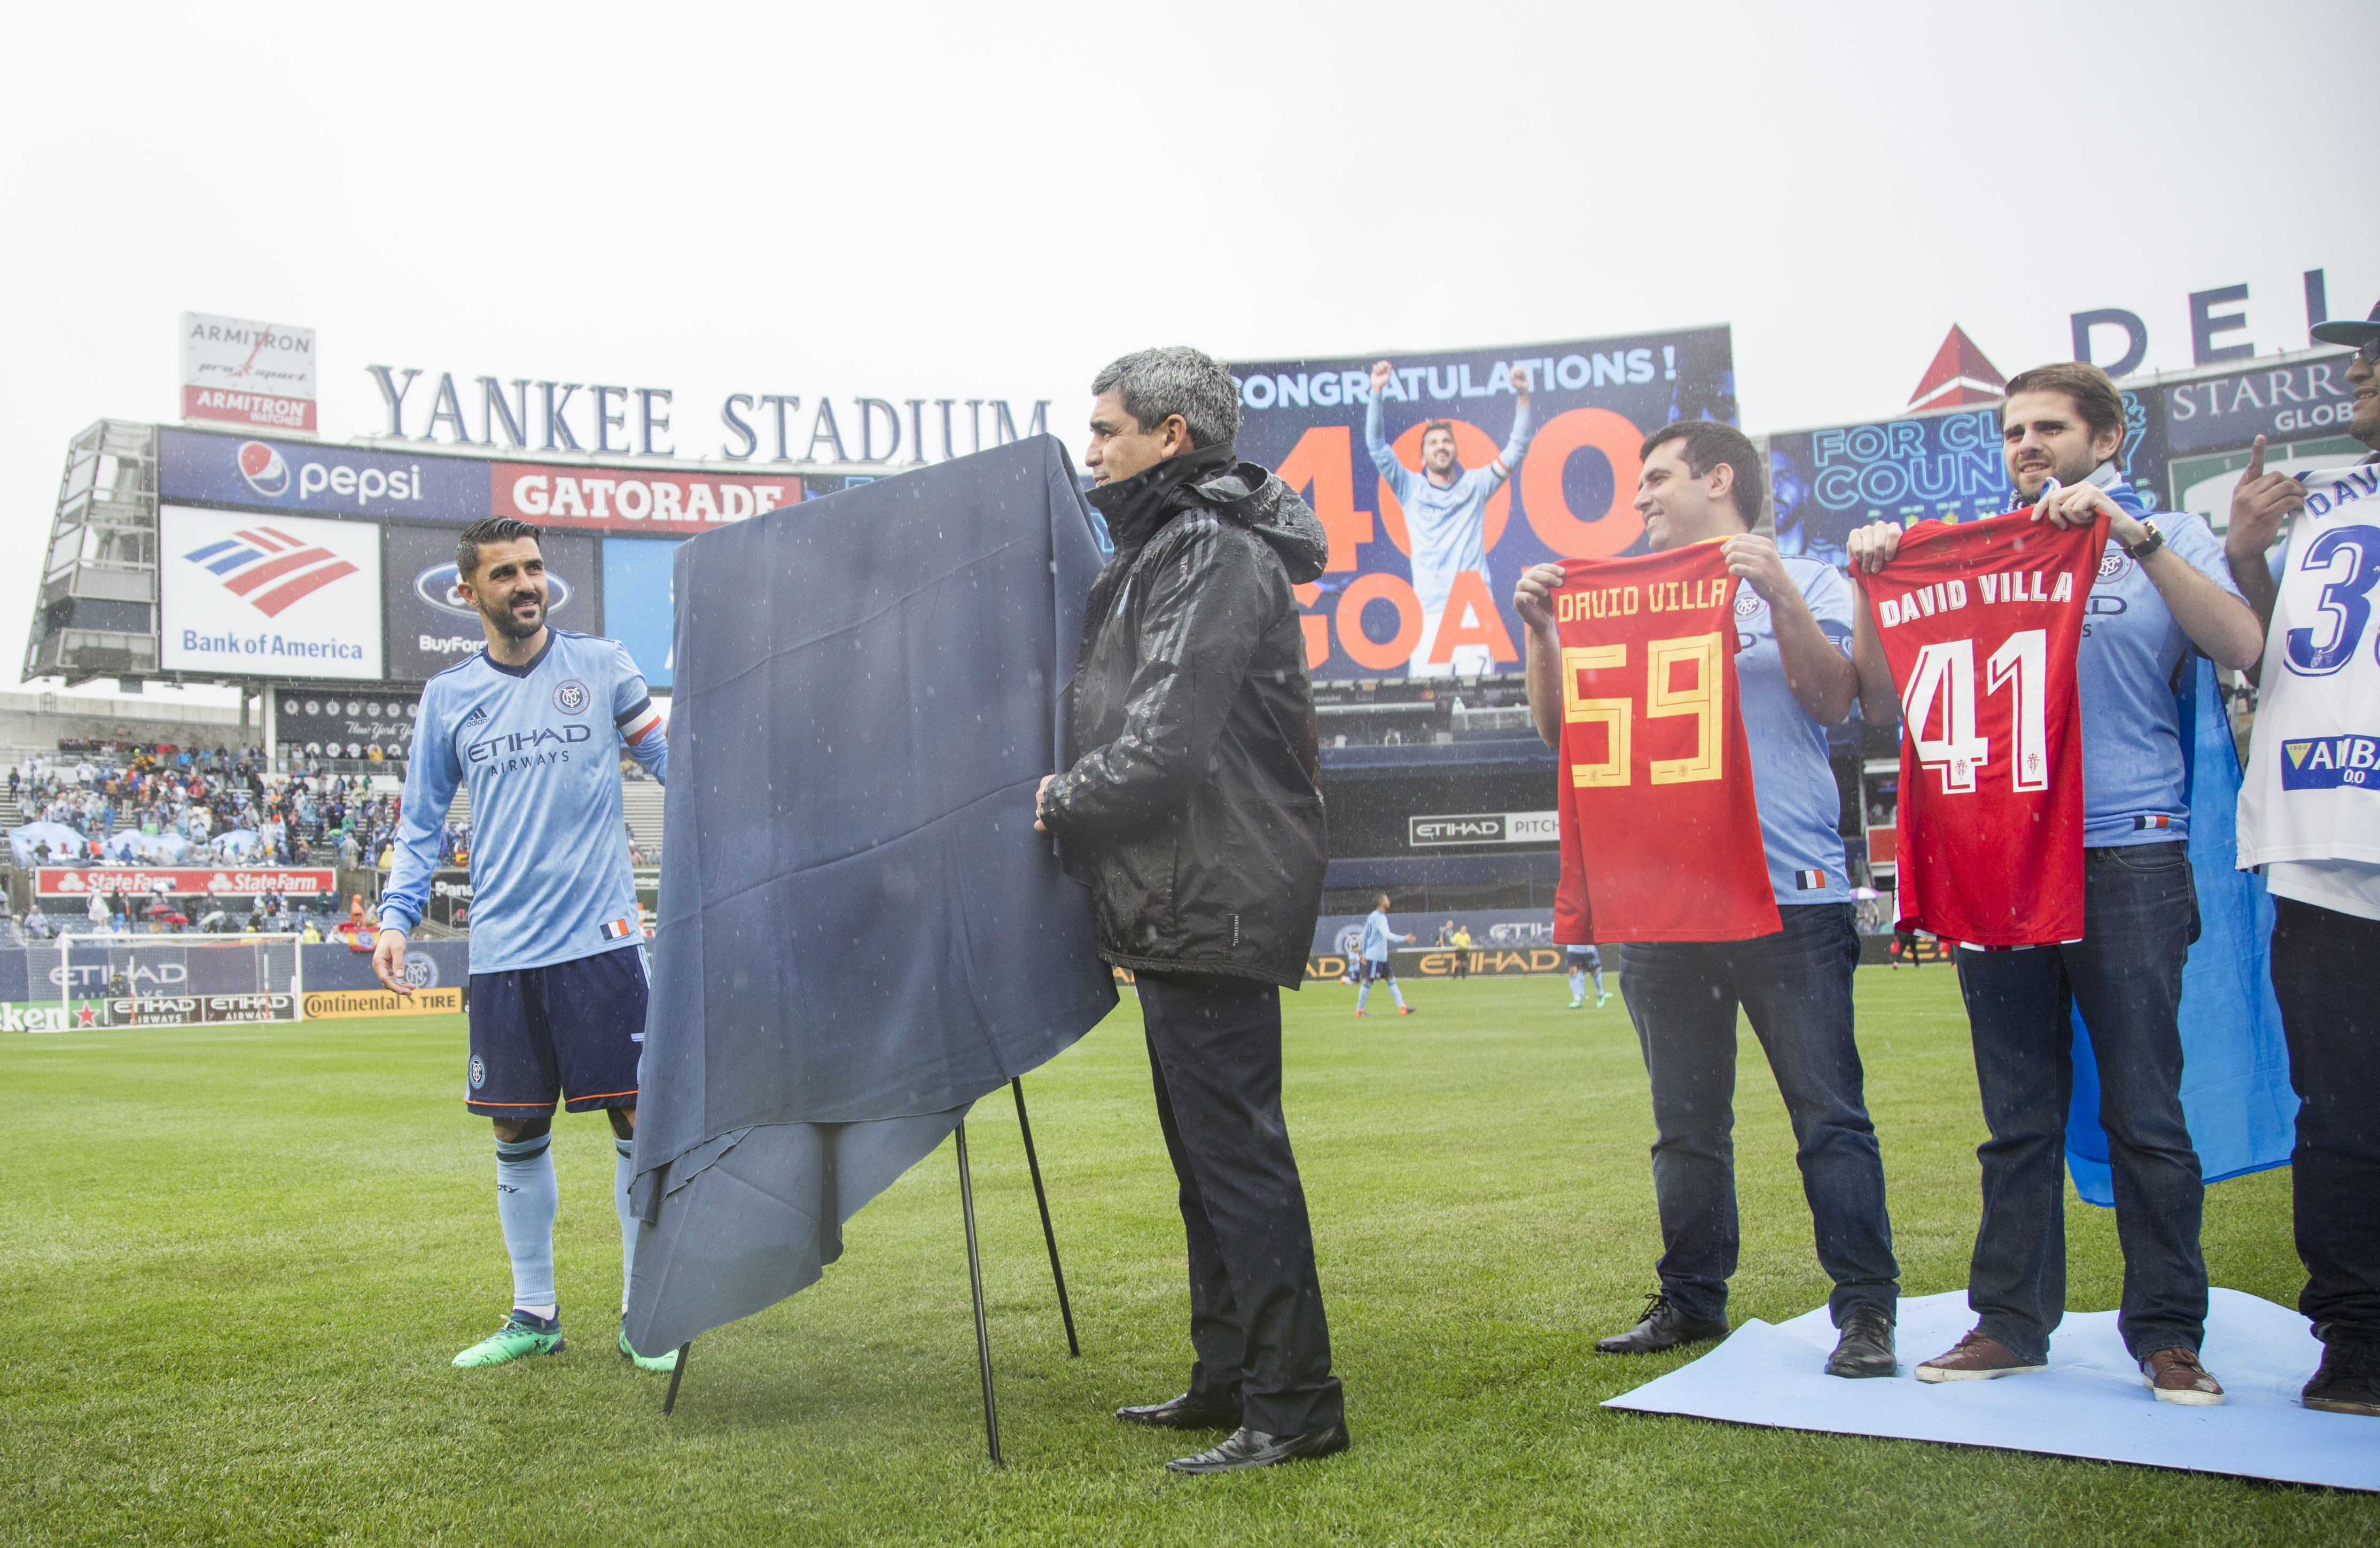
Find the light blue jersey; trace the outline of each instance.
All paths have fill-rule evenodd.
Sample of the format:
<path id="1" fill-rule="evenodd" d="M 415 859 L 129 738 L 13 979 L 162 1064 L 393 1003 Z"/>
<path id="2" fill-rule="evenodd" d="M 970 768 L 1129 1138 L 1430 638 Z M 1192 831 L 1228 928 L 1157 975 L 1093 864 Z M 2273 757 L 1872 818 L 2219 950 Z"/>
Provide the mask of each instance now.
<path id="1" fill-rule="evenodd" d="M 2084 847 L 2096 847 L 2174 841 L 2187 837 L 2189 819 L 2185 762 L 2173 679 L 2191 643 L 2153 581 L 2131 556 L 2110 540 L 2103 554 L 2078 652 L 2077 676 L 2083 756 Z M 2118 505 L 2137 518 L 2154 518 L 2168 547 L 2233 597 L 2240 596 L 2220 542 L 2195 513 L 2155 511 L 2109 462 L 2091 476 Z"/>
<path id="2" fill-rule="evenodd" d="M 431 679 L 424 689 L 403 798 L 395 865 L 381 908 L 381 921 L 411 931 L 426 907 L 441 830 L 458 785 L 468 780 L 473 830 L 470 963 L 474 974 L 545 967 L 642 942 L 624 821 L 618 758 L 623 747 L 658 778 L 665 778 L 667 743 L 642 676 L 624 647 L 613 640 L 551 628 L 546 647 L 525 667 L 505 667 L 481 652 Z"/>
<path id="3" fill-rule="evenodd" d="M 1516 405 L 1512 433 L 1499 458 L 1488 468 L 1463 470 L 1452 483 L 1441 489 L 1422 473 L 1404 468 L 1384 438 L 1380 397 L 1376 394 L 1366 407 L 1365 435 L 1372 459 L 1402 508 L 1411 550 L 1410 564 L 1413 584 L 1424 612 L 1437 615 L 1445 609 L 1456 574 L 1468 569 L 1489 580 L 1485 549 L 1485 506 L 1523 459 L 1531 433 L 1531 409 Z"/>
<path id="4" fill-rule="evenodd" d="M 1360 954 L 1366 961 L 1384 961 L 1388 959 L 1392 934 L 1388 916 L 1382 911 L 1376 909 L 1365 920 Z"/>
<path id="5" fill-rule="evenodd" d="M 1787 684 L 1769 606 L 1747 582 L 1738 586 L 1735 609 L 1738 634 L 1735 664 L 1767 865 L 1775 899 L 1780 906 L 1849 901 L 1845 845 L 1840 834 L 1840 795 L 1828 758 L 1828 729 L 1804 711 Z M 1780 560 L 1828 640 L 1850 655 L 1853 601 L 1850 584 L 1833 566 L 1807 557 L 1787 555 Z"/>

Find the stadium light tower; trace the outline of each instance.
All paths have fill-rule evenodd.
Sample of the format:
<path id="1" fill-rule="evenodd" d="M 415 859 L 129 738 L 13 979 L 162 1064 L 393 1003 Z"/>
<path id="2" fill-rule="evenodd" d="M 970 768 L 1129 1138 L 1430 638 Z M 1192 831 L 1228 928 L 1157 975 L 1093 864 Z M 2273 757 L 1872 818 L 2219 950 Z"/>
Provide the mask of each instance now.
<path id="1" fill-rule="evenodd" d="M 73 438 L 59 490 L 22 676 L 58 675 L 74 683 L 103 676 L 148 676 L 157 670 L 157 438 L 154 425 L 102 420 Z"/>

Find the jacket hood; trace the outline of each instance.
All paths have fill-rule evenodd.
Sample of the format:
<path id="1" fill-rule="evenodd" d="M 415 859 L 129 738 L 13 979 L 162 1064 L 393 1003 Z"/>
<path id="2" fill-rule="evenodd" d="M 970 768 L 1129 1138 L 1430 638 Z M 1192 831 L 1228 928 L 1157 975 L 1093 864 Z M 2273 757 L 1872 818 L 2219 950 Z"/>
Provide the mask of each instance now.
<path id="1" fill-rule="evenodd" d="M 1305 502 L 1282 481 L 1257 464 L 1237 460 L 1233 445 L 1204 447 L 1163 461 L 1127 479 L 1092 488 L 1086 497 L 1105 518 L 1119 554 L 1140 548 L 1176 514 L 1195 506 L 1206 507 L 1257 534 L 1276 552 L 1293 584 L 1310 582 L 1322 575 L 1329 547 L 1327 531 Z"/>

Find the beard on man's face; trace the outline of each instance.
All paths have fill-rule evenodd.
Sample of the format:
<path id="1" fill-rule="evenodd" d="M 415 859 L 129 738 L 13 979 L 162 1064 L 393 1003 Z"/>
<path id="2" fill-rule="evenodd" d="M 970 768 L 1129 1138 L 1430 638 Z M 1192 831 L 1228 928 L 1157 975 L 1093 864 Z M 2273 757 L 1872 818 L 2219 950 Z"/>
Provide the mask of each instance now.
<path id="1" fill-rule="evenodd" d="M 543 599 L 531 592 L 524 591 L 482 603 L 482 614 L 498 632 L 515 640 L 524 640 L 532 636 L 544 625 L 547 609 Z M 516 611 L 516 603 L 526 599 L 535 601 L 534 610 Z"/>

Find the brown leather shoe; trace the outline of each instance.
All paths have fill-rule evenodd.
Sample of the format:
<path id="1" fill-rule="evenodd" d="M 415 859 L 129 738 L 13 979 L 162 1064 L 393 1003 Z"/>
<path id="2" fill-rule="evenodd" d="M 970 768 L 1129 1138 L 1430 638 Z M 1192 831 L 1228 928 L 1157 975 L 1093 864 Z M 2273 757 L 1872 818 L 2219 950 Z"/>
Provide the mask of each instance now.
<path id="1" fill-rule="evenodd" d="M 2046 1363 L 2030 1363 L 1977 1329 L 1964 1335 L 1952 1349 L 1918 1364 L 1913 1373 L 1920 1382 L 1935 1383 L 1990 1379 L 2015 1374 L 2045 1372 L 2048 1368 Z"/>
<path id="2" fill-rule="evenodd" d="M 2226 1401 L 2223 1388 L 2200 1362 L 2195 1351 L 2180 1347 L 2153 1352 L 2140 1362 L 2141 1370 L 2155 1398 L 2161 1402 L 2198 1406 L 2220 1406 Z"/>

